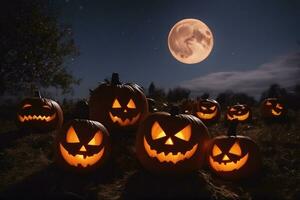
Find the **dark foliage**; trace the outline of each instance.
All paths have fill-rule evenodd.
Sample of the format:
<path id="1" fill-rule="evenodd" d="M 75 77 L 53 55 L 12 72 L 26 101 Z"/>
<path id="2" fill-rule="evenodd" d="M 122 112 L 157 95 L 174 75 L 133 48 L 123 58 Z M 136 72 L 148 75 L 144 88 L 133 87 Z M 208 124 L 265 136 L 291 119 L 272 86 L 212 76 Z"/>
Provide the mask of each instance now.
<path id="1" fill-rule="evenodd" d="M 74 78 L 67 70 L 65 65 L 66 61 L 73 59 L 78 53 L 72 38 L 72 32 L 69 27 L 59 26 L 56 14 L 50 7 L 50 1 L 28 0 L 13 0 L 1 2 L 0 13 L 0 58 L 1 62 L 0 67 L 0 93 L 15 94 L 30 88 L 33 84 L 41 88 L 53 87 L 58 89 L 62 89 L 62 92 L 70 92 L 72 84 L 77 84 L 79 81 Z"/>

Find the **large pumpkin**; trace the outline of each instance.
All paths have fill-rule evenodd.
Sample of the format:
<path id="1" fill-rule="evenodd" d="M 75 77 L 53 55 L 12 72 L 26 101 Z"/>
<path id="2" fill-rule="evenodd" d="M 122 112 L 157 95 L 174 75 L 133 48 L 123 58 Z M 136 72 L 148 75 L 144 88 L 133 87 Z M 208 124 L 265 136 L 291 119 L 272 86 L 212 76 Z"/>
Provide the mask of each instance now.
<path id="1" fill-rule="evenodd" d="M 60 128 L 63 122 L 63 113 L 61 108 L 58 103 L 53 100 L 41 97 L 39 93 L 40 92 L 36 92 L 36 97 L 30 97 L 25 99 L 20 103 L 19 108 L 17 112 L 17 117 L 16 121 L 17 125 L 20 129 L 27 130 L 45 132 L 52 131 L 56 129 Z"/>
<path id="2" fill-rule="evenodd" d="M 261 104 L 261 114 L 263 118 L 268 119 L 279 119 L 284 117 L 287 113 L 287 109 L 285 105 L 279 99 L 275 98 L 266 98 Z"/>
<path id="3" fill-rule="evenodd" d="M 237 180 L 250 177 L 256 173 L 257 173 L 261 165 L 261 159 L 259 149 L 256 143 L 250 138 L 246 136 L 236 135 L 234 130 L 234 134 L 230 134 L 222 136 L 218 136 L 212 139 L 207 149 L 207 157 L 210 169 L 217 175 L 225 179 L 232 180 Z"/>
<path id="4" fill-rule="evenodd" d="M 109 134 L 106 128 L 100 123 L 95 121 L 83 119 L 75 119 L 65 124 L 56 137 L 55 144 L 57 158 L 57 162 L 64 167 L 70 170 L 76 170 L 74 171 L 84 172 L 89 171 L 95 169 L 104 165 L 109 156 L 111 151 Z"/>
<path id="5" fill-rule="evenodd" d="M 245 104 L 235 104 L 237 105 L 229 106 L 228 105 L 227 111 L 225 117 L 226 120 L 230 122 L 230 121 L 237 120 L 240 122 L 247 122 L 251 120 L 252 118 L 252 112 L 249 106 Z"/>
<path id="6" fill-rule="evenodd" d="M 199 169 L 205 161 L 205 147 L 209 138 L 209 134 L 207 128 L 199 119 L 194 116 L 185 114 L 179 114 L 173 110 L 171 114 L 163 112 L 152 113 L 141 123 L 137 133 L 136 144 L 136 153 L 139 160 L 144 167 L 148 170 L 155 173 L 170 174 L 174 175 L 187 173 Z"/>
<path id="7" fill-rule="evenodd" d="M 200 119 L 206 124 L 211 124 L 216 122 L 219 120 L 221 113 L 221 111 L 220 106 L 218 102 L 212 99 L 199 99 L 195 104 L 193 113 L 196 116 Z"/>
<path id="8" fill-rule="evenodd" d="M 146 97 L 143 92 L 141 88 L 136 84 L 132 83 L 127 83 L 123 84 L 119 82 L 118 74 L 113 73 L 111 83 L 103 83 L 98 86 L 95 90 L 91 91 L 89 102 L 89 115 L 90 119 L 98 121 L 104 124 L 108 129 L 110 131 L 135 130 L 142 119 L 144 118 L 148 111 L 148 105 Z"/>

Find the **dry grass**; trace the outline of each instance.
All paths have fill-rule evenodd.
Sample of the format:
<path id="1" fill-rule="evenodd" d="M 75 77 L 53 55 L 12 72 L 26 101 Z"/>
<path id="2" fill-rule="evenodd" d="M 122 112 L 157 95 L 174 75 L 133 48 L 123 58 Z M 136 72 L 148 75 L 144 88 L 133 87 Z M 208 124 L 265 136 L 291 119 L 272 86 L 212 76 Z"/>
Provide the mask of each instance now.
<path id="1" fill-rule="evenodd" d="M 17 197 L 50 199 L 58 197 L 72 199 L 127 199 L 151 197 L 156 198 L 182 198 L 211 199 L 300 199 L 300 178 L 299 169 L 300 151 L 299 147 L 300 141 L 300 113 L 290 113 L 290 122 L 267 125 L 258 119 L 254 119 L 252 123 L 239 126 L 238 130 L 240 134 L 250 136 L 259 144 L 263 159 L 263 166 L 262 173 L 248 182 L 242 182 L 236 183 L 225 181 L 213 175 L 206 169 L 182 178 L 167 178 L 150 175 L 142 170 L 135 157 L 134 150 L 134 137 L 120 137 L 114 138 L 114 150 L 113 154 L 114 160 L 104 169 L 104 173 L 97 172 L 89 175 L 80 175 L 64 172 L 53 163 L 53 139 L 54 133 L 42 134 L 35 134 L 23 136 L 19 134 L 14 140 L 0 148 L 0 199 Z M 226 133 L 226 128 L 222 122 L 209 128 L 210 133 L 214 136 Z M 12 135 L 15 129 L 8 122 L 8 129 Z M 0 134 L 0 140 L 5 133 L 2 127 Z"/>

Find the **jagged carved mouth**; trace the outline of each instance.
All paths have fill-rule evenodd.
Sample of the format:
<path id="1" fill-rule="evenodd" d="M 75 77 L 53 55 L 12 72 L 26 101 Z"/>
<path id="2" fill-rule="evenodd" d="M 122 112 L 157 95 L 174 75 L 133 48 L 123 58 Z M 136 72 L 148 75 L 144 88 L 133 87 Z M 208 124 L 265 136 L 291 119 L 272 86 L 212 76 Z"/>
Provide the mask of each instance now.
<path id="1" fill-rule="evenodd" d="M 202 119 L 211 119 L 216 116 L 217 112 L 217 110 L 216 110 L 212 113 L 208 113 L 198 112 L 196 113 L 199 118 Z"/>
<path id="2" fill-rule="evenodd" d="M 249 115 L 249 111 L 245 114 L 240 116 L 236 115 L 234 115 L 231 117 L 228 113 L 227 116 L 228 120 L 231 120 L 229 121 L 236 119 L 240 121 L 244 121 L 244 120 L 248 119 Z"/>
<path id="3" fill-rule="evenodd" d="M 115 123 L 117 122 L 118 124 L 122 126 L 126 126 L 135 124 L 138 120 L 140 116 L 140 113 L 139 113 L 134 117 L 131 119 L 127 119 L 129 118 L 122 120 L 120 117 L 116 116 L 115 116 L 110 112 L 109 111 L 109 115 L 112 121 Z"/>
<path id="4" fill-rule="evenodd" d="M 74 166 L 76 167 L 80 165 L 85 168 L 85 167 L 94 165 L 97 162 L 102 158 L 104 151 L 105 148 L 103 147 L 101 151 L 98 153 L 91 156 L 81 155 L 82 154 L 77 154 L 74 156 L 68 153 L 68 151 L 64 148 L 62 144 L 60 144 L 60 150 L 63 157 L 66 162 L 72 166 Z"/>
<path id="5" fill-rule="evenodd" d="M 148 155 L 153 158 L 157 158 L 159 162 L 171 162 L 174 164 L 175 164 L 180 161 L 191 158 L 194 154 L 195 153 L 198 146 L 198 144 L 195 144 L 190 150 L 186 151 L 186 153 L 182 154 L 184 153 L 179 152 L 176 154 L 174 154 L 170 152 L 167 154 L 163 152 L 159 153 L 158 154 L 156 150 L 151 149 L 151 147 L 148 143 L 145 137 L 144 138 L 144 147 Z"/>
<path id="6" fill-rule="evenodd" d="M 278 112 L 273 109 L 271 109 L 272 114 L 276 116 L 282 115 L 280 114 L 283 112 L 279 111 Z"/>
<path id="7" fill-rule="evenodd" d="M 55 120 L 56 114 L 56 113 L 53 114 L 49 116 L 41 115 L 22 115 L 24 116 L 18 115 L 19 121 L 23 122 L 28 121 L 44 121 L 49 122 L 53 120 L 54 118 Z"/>
<path id="8" fill-rule="evenodd" d="M 248 152 L 246 155 L 241 158 L 242 159 L 235 161 L 237 162 L 232 161 L 228 162 L 220 162 L 214 161 L 212 157 L 210 156 L 209 155 L 209 160 L 211 167 L 217 171 L 224 171 L 226 172 L 240 169 L 243 165 L 244 166 L 248 159 Z"/>

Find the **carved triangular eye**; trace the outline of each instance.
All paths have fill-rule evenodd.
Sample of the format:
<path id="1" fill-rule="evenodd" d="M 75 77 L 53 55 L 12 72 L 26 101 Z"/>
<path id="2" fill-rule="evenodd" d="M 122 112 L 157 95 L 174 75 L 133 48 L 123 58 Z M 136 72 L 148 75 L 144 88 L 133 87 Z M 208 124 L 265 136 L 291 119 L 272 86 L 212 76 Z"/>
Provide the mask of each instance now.
<path id="1" fill-rule="evenodd" d="M 66 141 L 69 143 L 78 143 L 80 142 L 76 133 L 76 132 L 72 126 L 71 126 L 68 131 L 66 137 Z"/>
<path id="2" fill-rule="evenodd" d="M 155 122 L 152 127 L 151 132 L 152 139 L 154 140 L 165 137 L 166 135 L 164 131 L 161 127 L 158 122 Z"/>
<path id="3" fill-rule="evenodd" d="M 102 133 L 99 131 L 97 131 L 94 136 L 89 142 L 88 145 L 97 146 L 98 146 L 102 143 L 103 137 Z"/>
<path id="4" fill-rule="evenodd" d="M 213 146 L 212 155 L 215 156 L 222 154 L 222 152 L 218 146 L 216 145 Z"/>
<path id="5" fill-rule="evenodd" d="M 212 106 L 211 108 L 210 106 L 210 110 L 215 110 L 216 108 L 216 106 Z"/>
<path id="6" fill-rule="evenodd" d="M 280 104 L 276 104 L 276 108 L 280 109 L 284 109 L 283 108 Z"/>
<path id="7" fill-rule="evenodd" d="M 267 106 L 271 106 L 273 104 L 271 102 L 267 101 L 266 104 Z"/>
<path id="8" fill-rule="evenodd" d="M 136 107 L 136 106 L 133 100 L 131 98 L 127 105 L 128 108 L 135 109 Z"/>
<path id="9" fill-rule="evenodd" d="M 191 125 L 187 125 L 185 128 L 175 134 L 176 137 L 183 140 L 188 141 L 190 140 L 191 134 Z"/>
<path id="10" fill-rule="evenodd" d="M 121 108 L 121 106 L 118 100 L 116 98 L 113 103 L 112 108 Z"/>
<path id="11" fill-rule="evenodd" d="M 236 141 L 233 146 L 230 148 L 229 153 L 240 156 L 242 155 L 242 152 L 240 146 Z"/>
<path id="12" fill-rule="evenodd" d="M 24 104 L 22 108 L 24 108 L 22 109 L 28 108 L 32 106 L 31 104 L 25 104 L 25 106 Z"/>
<path id="13" fill-rule="evenodd" d="M 230 108 L 231 113 L 232 112 L 236 111 L 236 109 L 232 107 L 233 108 Z"/>
<path id="14" fill-rule="evenodd" d="M 202 111 L 203 110 L 207 110 L 207 108 L 203 106 L 201 106 Z"/>
<path id="15" fill-rule="evenodd" d="M 49 105 L 44 105 L 43 107 L 47 109 L 51 109 Z"/>

